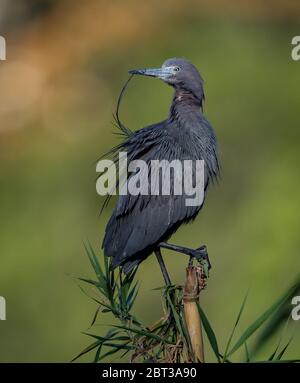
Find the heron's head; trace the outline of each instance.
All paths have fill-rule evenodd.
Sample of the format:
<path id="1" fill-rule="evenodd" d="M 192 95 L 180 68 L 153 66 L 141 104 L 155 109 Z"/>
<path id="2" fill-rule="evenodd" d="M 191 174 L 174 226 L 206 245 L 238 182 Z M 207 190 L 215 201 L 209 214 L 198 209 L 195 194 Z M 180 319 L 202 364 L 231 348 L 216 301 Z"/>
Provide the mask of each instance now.
<path id="1" fill-rule="evenodd" d="M 192 93 L 196 97 L 201 101 L 204 95 L 203 90 L 203 80 L 200 74 L 195 66 L 185 59 L 179 58 L 171 58 L 164 62 L 161 68 L 154 68 L 134 70 L 129 71 L 129 73 L 134 74 L 156 77 L 162 80 L 166 83 L 172 86 L 176 89 L 180 89 L 188 91 Z"/>

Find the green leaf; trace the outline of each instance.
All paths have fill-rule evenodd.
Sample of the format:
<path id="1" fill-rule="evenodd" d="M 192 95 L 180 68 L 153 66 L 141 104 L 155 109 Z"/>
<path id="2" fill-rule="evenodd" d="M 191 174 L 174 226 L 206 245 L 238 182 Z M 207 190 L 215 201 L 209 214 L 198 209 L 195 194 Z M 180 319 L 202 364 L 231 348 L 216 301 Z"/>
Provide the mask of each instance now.
<path id="1" fill-rule="evenodd" d="M 205 332 L 206 332 L 207 336 L 213 351 L 219 363 L 221 362 L 220 358 L 220 354 L 218 345 L 216 337 L 214 332 L 206 316 L 199 303 L 200 302 L 197 302 L 197 306 Z"/>
<path id="2" fill-rule="evenodd" d="M 99 361 L 122 350 L 125 350 L 125 353 L 123 353 L 122 357 L 130 351 L 135 349 L 135 346 L 131 345 L 121 344 L 107 343 L 104 345 L 112 348 L 112 349 L 101 356 L 99 357 L 98 355 L 98 361 Z"/>
<path id="3" fill-rule="evenodd" d="M 129 350 L 124 350 L 126 351 L 122 354 L 121 354 L 120 358 L 122 358 L 131 350 L 127 349 Z"/>
<path id="4" fill-rule="evenodd" d="M 79 280 L 92 285 L 98 288 L 103 295 L 106 296 L 105 286 L 104 288 L 99 281 L 96 281 L 89 279 L 81 277 L 79 277 L 78 280 Z"/>
<path id="5" fill-rule="evenodd" d="M 98 362 L 100 358 L 100 354 L 102 349 L 102 343 L 98 348 L 95 355 L 93 363 L 97 363 Z"/>
<path id="6" fill-rule="evenodd" d="M 273 359 L 275 360 L 281 360 L 285 352 L 289 346 L 292 340 L 292 339 L 291 337 L 285 346 L 279 353 L 276 358 Z"/>
<path id="7" fill-rule="evenodd" d="M 106 342 L 104 341 L 109 340 L 113 338 L 114 338 L 114 336 L 120 333 L 120 331 L 110 329 L 105 336 L 96 335 L 85 332 L 82 333 L 88 336 L 92 337 L 102 342 Z"/>
<path id="8" fill-rule="evenodd" d="M 131 345 L 124 344 L 112 343 L 109 342 L 104 344 L 105 346 L 113 348 L 117 348 L 119 350 L 131 350 L 135 349 L 135 346 Z"/>
<path id="9" fill-rule="evenodd" d="M 112 355 L 120 351 L 120 349 L 114 348 L 113 349 L 105 353 L 101 356 L 99 357 L 98 361 L 102 360 L 108 356 Z"/>
<path id="10" fill-rule="evenodd" d="M 133 329 L 135 328 L 119 325 L 113 325 L 113 327 L 126 330 L 130 332 L 131 332 L 157 340 L 161 342 L 166 343 L 172 344 L 172 343 L 167 341 L 163 338 L 149 331 L 143 330 Z"/>
<path id="11" fill-rule="evenodd" d="M 256 320 L 249 326 L 238 340 L 234 346 L 227 355 L 230 356 L 242 346 L 248 338 L 252 336 L 262 325 L 266 320 L 270 318 L 272 314 L 282 306 L 290 296 L 291 291 L 295 289 L 293 287 L 279 299 L 271 306 Z"/>
<path id="12" fill-rule="evenodd" d="M 280 342 L 279 342 L 276 347 L 274 351 L 268 359 L 268 361 L 272 361 L 274 359 L 277 352 L 279 348 L 280 344 Z"/>
<path id="13" fill-rule="evenodd" d="M 84 246 L 89 259 L 92 266 L 99 280 L 101 279 L 103 282 L 104 278 L 104 274 L 101 268 L 100 264 L 96 255 L 90 243 L 89 242 L 87 246 L 84 242 Z"/>
<path id="14" fill-rule="evenodd" d="M 300 361 L 300 359 L 288 359 L 286 360 L 280 360 L 264 361 L 258 361 L 252 363 L 299 363 Z"/>
<path id="15" fill-rule="evenodd" d="M 181 322 L 181 319 L 176 311 L 175 307 L 170 296 L 168 290 L 167 292 L 167 299 L 170 305 L 173 316 L 175 320 L 176 326 L 180 334 L 183 341 L 185 342 L 186 346 L 188 346 L 190 342 L 188 333 L 184 329 Z"/>
<path id="16" fill-rule="evenodd" d="M 286 301 L 270 319 L 267 324 L 259 335 L 254 346 L 252 350 L 252 356 L 259 351 L 260 348 L 279 330 L 283 323 L 287 321 L 290 316 L 291 312 L 291 298 L 297 295 L 300 295 L 300 277 L 298 277 L 290 290 L 290 296 L 287 297 Z"/>
<path id="17" fill-rule="evenodd" d="M 73 362 L 78 359 L 78 358 L 91 351 L 100 345 L 101 345 L 102 342 L 101 341 L 97 341 L 93 343 L 87 347 L 75 357 L 70 361 Z"/>
<path id="18" fill-rule="evenodd" d="M 286 322 L 286 324 L 282 331 L 281 332 L 277 345 L 274 351 L 268 359 L 268 361 L 272 361 L 274 359 L 277 352 L 279 348 L 283 337 L 284 331 L 285 331 L 287 327 L 289 322 L 289 317 Z M 253 350 L 257 351 L 258 349 L 256 348 Z"/>
<path id="19" fill-rule="evenodd" d="M 247 342 L 245 342 L 244 345 L 245 350 L 246 362 L 249 363 L 250 363 L 250 355 L 248 347 Z"/>
<path id="20" fill-rule="evenodd" d="M 89 327 L 90 328 L 95 324 L 96 320 L 101 309 L 101 305 L 99 305 L 98 308 L 97 308 L 91 323 Z"/>
<path id="21" fill-rule="evenodd" d="M 135 285 L 132 289 L 129 294 L 126 302 L 127 306 L 128 313 L 131 310 L 136 299 L 139 291 L 138 284 L 138 282 L 137 281 Z"/>
<path id="22" fill-rule="evenodd" d="M 243 300 L 239 311 L 234 325 L 232 331 L 230 335 L 225 349 L 224 358 L 223 360 L 226 360 L 229 348 L 233 337 L 236 329 L 240 320 L 245 307 L 246 302 L 248 297 L 248 293 L 250 292 L 247 292 Z"/>

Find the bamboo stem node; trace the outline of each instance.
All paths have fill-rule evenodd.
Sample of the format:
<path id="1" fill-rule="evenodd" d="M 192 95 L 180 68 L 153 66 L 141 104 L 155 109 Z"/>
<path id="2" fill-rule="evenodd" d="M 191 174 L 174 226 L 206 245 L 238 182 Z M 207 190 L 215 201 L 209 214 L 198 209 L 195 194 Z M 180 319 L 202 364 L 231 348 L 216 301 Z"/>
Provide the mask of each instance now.
<path id="1" fill-rule="evenodd" d="M 207 283 L 206 282 L 206 276 L 202 267 L 200 266 L 190 266 L 186 268 L 186 281 L 184 286 L 184 290 L 183 301 L 186 302 L 197 302 L 199 299 L 200 292 L 205 289 Z"/>

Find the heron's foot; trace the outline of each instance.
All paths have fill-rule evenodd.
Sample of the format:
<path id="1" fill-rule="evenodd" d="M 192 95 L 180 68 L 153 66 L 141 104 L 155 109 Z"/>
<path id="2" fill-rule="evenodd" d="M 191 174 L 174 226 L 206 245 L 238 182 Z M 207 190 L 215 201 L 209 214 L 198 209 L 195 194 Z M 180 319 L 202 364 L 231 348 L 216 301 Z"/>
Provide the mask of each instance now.
<path id="1" fill-rule="evenodd" d="M 208 256 L 207 248 L 206 245 L 203 245 L 198 248 L 194 249 L 191 249 L 191 257 L 195 258 L 198 261 L 207 260 L 209 263 L 210 264 Z M 211 268 L 211 265 L 210 266 Z"/>
<path id="2" fill-rule="evenodd" d="M 208 273 L 211 268 L 211 262 L 210 262 L 208 254 L 206 245 L 203 245 L 198 248 L 194 250 L 191 251 L 190 265 L 192 262 L 192 260 L 193 258 L 197 260 L 203 267 L 205 273 L 208 277 Z"/>
<path id="3" fill-rule="evenodd" d="M 208 257 L 207 249 L 205 245 L 203 245 L 196 249 L 192 249 L 176 245 L 171 244 L 166 242 L 160 242 L 159 247 L 168 249 L 188 255 L 190 257 L 189 266 L 193 266 L 193 260 L 196 259 L 207 272 L 206 273 L 208 276 L 208 271 L 211 267 L 211 264 Z"/>

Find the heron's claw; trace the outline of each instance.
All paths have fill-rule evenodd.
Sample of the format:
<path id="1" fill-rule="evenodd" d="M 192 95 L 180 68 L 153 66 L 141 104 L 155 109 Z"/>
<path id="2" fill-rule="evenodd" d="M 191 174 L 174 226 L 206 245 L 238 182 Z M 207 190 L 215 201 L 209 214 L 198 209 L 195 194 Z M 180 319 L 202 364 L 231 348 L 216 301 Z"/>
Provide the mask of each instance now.
<path id="1" fill-rule="evenodd" d="M 208 256 L 207 247 L 204 245 L 203 245 L 198 248 L 194 250 L 192 255 L 196 260 L 202 264 L 204 263 L 204 266 L 207 265 L 207 269 L 210 270 L 211 268 L 211 264 Z"/>

